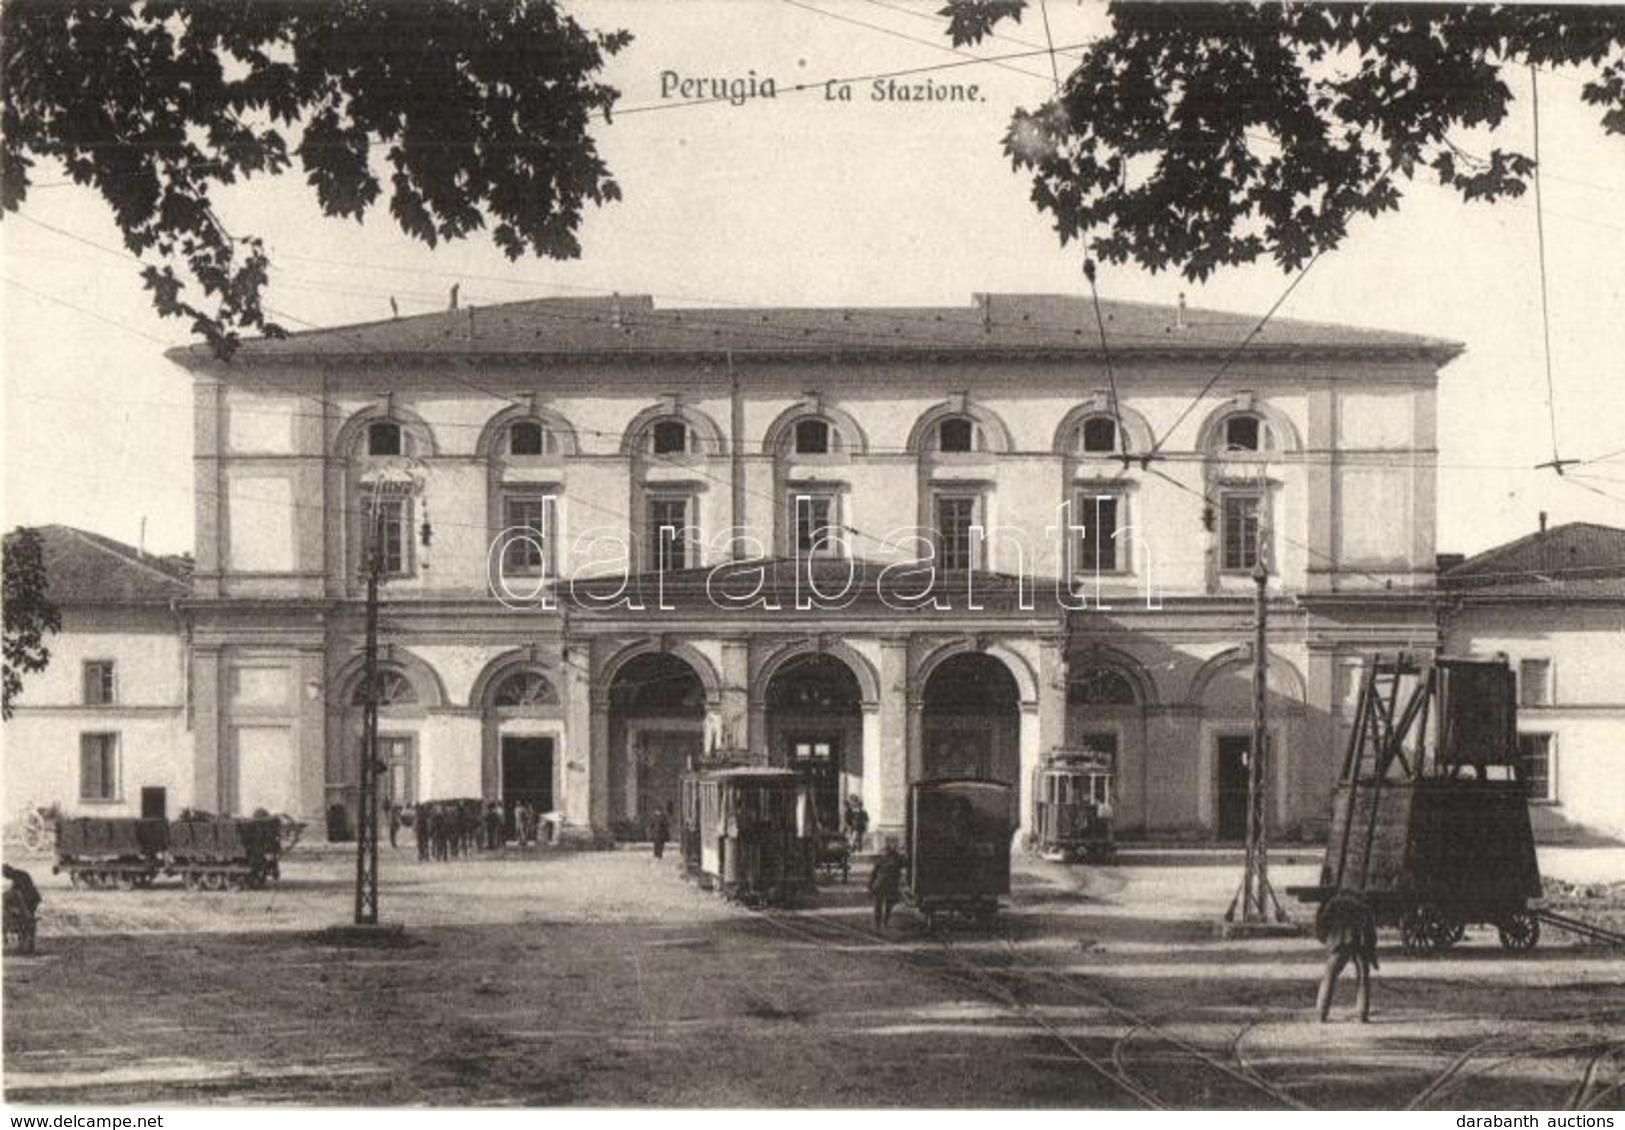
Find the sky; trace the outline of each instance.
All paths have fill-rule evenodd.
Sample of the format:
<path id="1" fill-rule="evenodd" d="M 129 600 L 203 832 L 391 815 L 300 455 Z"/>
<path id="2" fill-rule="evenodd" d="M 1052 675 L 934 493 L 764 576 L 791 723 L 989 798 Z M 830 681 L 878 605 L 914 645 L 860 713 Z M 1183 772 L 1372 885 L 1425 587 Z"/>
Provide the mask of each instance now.
<path id="1" fill-rule="evenodd" d="M 1063 248 L 999 146 L 1012 110 L 1038 105 L 1053 88 L 1041 13 L 1035 9 L 969 54 L 1018 57 L 978 63 L 955 53 L 942 34 L 941 0 L 691 0 L 585 0 L 568 6 L 586 26 L 629 29 L 636 38 L 605 73 L 623 94 L 614 122 L 593 128 L 625 199 L 587 215 L 580 261 L 508 260 L 483 236 L 431 250 L 401 233 L 381 206 L 363 224 L 324 217 L 297 172 L 221 193 L 216 206 L 231 231 L 262 234 L 275 265 L 266 303 L 290 329 L 388 318 L 392 296 L 403 314 L 444 310 L 454 283 L 465 306 L 588 293 L 654 294 L 660 304 L 772 305 L 969 304 L 973 292 L 1085 293 L 1077 245 Z M 1454 338 L 1467 348 L 1440 378 L 1438 548 L 1473 553 L 1536 530 L 1539 519 L 1625 524 L 1625 138 L 1605 136 L 1572 71 L 1540 76 L 1544 217 L 1557 451 L 1588 463 L 1563 477 L 1534 466 L 1552 458 L 1534 200 L 1472 205 L 1433 183 L 1412 183 L 1399 212 L 1356 223 L 1345 246 L 1319 260 L 1276 315 Z M 160 354 L 189 340 L 185 324 L 156 316 L 104 203 L 43 165 L 21 213 L 0 221 L 0 363 L 4 364 L 5 526 L 58 522 L 84 527 L 160 552 L 189 551 L 192 539 L 190 380 Z M 1173 303 L 1263 315 L 1291 281 L 1271 264 L 1224 270 L 1201 285 L 1127 266 L 1102 266 L 1101 297 Z M 850 103 L 825 99 L 825 80 L 958 62 L 935 80 L 979 84 L 982 101 L 924 104 L 873 103 L 860 82 Z M 679 79 L 771 79 L 776 98 L 694 106 L 662 93 Z M 1103 6 L 1054 0 L 1046 8 L 1054 44 L 1084 44 L 1105 29 Z M 1529 147 L 1534 122 L 1524 97 L 1495 137 L 1463 136 L 1467 148 Z M 1529 76 L 1507 76 L 1522 96 Z"/>

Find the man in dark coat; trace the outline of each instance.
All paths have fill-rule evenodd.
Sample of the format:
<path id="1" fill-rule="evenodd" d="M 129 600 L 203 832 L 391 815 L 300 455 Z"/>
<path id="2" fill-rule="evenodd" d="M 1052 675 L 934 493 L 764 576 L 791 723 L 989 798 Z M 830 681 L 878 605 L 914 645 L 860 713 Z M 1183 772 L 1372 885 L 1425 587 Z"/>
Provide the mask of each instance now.
<path id="1" fill-rule="evenodd" d="M 488 850 L 498 850 L 504 846 L 503 812 L 499 803 L 492 800 L 487 806 L 485 816 L 486 846 Z"/>
<path id="2" fill-rule="evenodd" d="M 18 952 L 32 954 L 34 950 L 36 912 L 43 899 L 28 872 L 8 865 L 2 865 L 3 877 L 12 884 L 4 893 L 4 912 L 6 931 L 15 933 Z"/>
<path id="3" fill-rule="evenodd" d="M 1377 933 L 1374 916 L 1367 902 L 1356 892 L 1339 890 L 1321 906 L 1316 916 L 1316 935 L 1330 950 L 1317 995 L 1317 1011 L 1322 1023 L 1328 1019 L 1336 981 L 1348 962 L 1354 962 L 1357 978 L 1357 1006 L 1360 1023 L 1369 1022 L 1370 1002 L 1370 973 L 1378 967 L 1376 951 Z"/>
<path id="4" fill-rule="evenodd" d="M 668 805 L 666 810 L 657 810 L 650 822 L 650 836 L 653 847 L 653 855 L 656 860 L 662 859 L 666 844 L 670 837 L 671 831 L 671 824 Z"/>
<path id="5" fill-rule="evenodd" d="M 889 924 L 890 915 L 895 904 L 900 901 L 904 861 L 894 844 L 888 844 L 880 857 L 876 862 L 870 877 L 868 886 L 874 901 L 874 918 L 876 930 Z"/>

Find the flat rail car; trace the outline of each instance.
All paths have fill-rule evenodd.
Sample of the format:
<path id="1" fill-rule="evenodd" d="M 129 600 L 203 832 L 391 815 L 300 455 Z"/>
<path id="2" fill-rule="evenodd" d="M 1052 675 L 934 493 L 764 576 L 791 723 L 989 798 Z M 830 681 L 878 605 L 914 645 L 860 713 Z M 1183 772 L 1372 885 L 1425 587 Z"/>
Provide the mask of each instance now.
<path id="1" fill-rule="evenodd" d="M 52 872 L 68 874 L 71 884 L 96 889 L 129 889 L 150 887 L 160 875 L 179 876 L 189 889 L 259 888 L 278 877 L 285 825 L 276 817 L 241 818 L 194 815 L 172 821 L 117 817 L 70 817 L 57 821 L 57 862 Z"/>
<path id="2" fill-rule="evenodd" d="M 1114 770 L 1111 755 L 1088 749 L 1055 749 L 1036 773 L 1033 790 L 1034 806 L 1034 846 L 1044 858 L 1069 863 L 1080 859 L 1105 863 L 1117 858 L 1113 827 Z"/>
<path id="3" fill-rule="evenodd" d="M 1529 904 L 1543 894 L 1528 811 L 1528 794 L 1517 756 L 1515 678 L 1506 660 L 1436 659 L 1427 663 L 1402 658 L 1369 660 L 1340 781 L 1334 792 L 1332 820 L 1319 884 L 1287 891 L 1305 901 L 1320 903 L 1342 890 L 1363 897 L 1380 925 L 1397 927 L 1408 953 L 1445 950 L 1463 939 L 1469 924 L 1495 925 L 1504 948 L 1530 950 L 1539 940 L 1539 911 Z"/>
<path id="4" fill-rule="evenodd" d="M 786 768 L 737 767 L 696 771 L 685 777 L 682 793 L 684 810 L 682 844 L 685 867 L 703 888 L 714 889 L 723 896 L 750 905 L 788 905 L 812 889 L 815 860 L 814 821 L 807 792 L 799 776 Z"/>
<path id="5" fill-rule="evenodd" d="M 273 817 L 217 818 L 172 821 L 169 826 L 170 836 L 168 873 L 180 875 L 187 888 L 221 890 L 232 888 L 261 889 L 270 881 L 278 878 L 282 838 L 282 823 Z"/>
<path id="6" fill-rule="evenodd" d="M 998 782 L 968 779 L 944 779 L 915 782 L 910 788 L 905 825 L 905 899 L 923 915 L 929 928 L 941 916 L 958 916 L 986 924 L 992 921 L 1011 890 L 1011 786 Z"/>
<path id="7" fill-rule="evenodd" d="M 169 839 L 167 822 L 163 820 L 119 817 L 63 817 L 56 822 L 56 845 L 57 861 L 52 873 L 67 872 L 72 886 L 96 889 L 130 889 L 150 886 L 164 870 Z"/>

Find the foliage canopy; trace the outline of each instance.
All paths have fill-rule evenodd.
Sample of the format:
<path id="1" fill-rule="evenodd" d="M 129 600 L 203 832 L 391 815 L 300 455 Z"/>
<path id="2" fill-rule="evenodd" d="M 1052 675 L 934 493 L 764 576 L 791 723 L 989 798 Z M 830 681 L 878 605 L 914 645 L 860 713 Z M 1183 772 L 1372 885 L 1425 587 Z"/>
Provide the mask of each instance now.
<path id="1" fill-rule="evenodd" d="M 619 93 L 594 77 L 631 36 L 586 31 L 550 0 L 369 0 L 212 3 L 8 0 L 0 9 L 4 49 L 0 208 L 13 212 L 25 201 L 38 158 L 51 158 L 106 199 L 162 315 L 187 317 L 222 357 L 231 355 L 242 329 L 279 334 L 260 302 L 269 263 L 260 238 L 230 233 L 212 207 L 212 190 L 258 174 L 276 174 L 297 161 L 326 214 L 360 219 L 389 189 L 389 211 L 404 232 L 429 244 L 464 237 L 491 222 L 490 237 L 512 259 L 528 251 L 552 258 L 576 258 L 583 208 L 621 195 L 587 129 L 594 112 L 609 114 Z"/>
<path id="2" fill-rule="evenodd" d="M 1032 201 L 1052 216 L 1061 240 L 1086 239 L 1093 253 L 1112 262 L 1134 261 L 1152 270 L 1176 267 L 1192 280 L 1267 255 L 1289 271 L 1344 240 L 1351 218 L 1393 210 L 1402 198 L 1401 183 L 1428 171 L 1466 198 L 1491 201 L 1524 193 L 1534 168 L 1531 156 L 1506 148 L 1475 155 L 1458 144 L 1453 132 L 1503 124 L 1514 100 L 1506 68 L 1589 67 L 1580 89 L 1609 134 L 1625 134 L 1625 8 L 1515 5 L 1111 3 L 1112 32 L 1089 46 L 1050 102 L 1017 112 L 1003 141 L 1015 167 L 1033 174 Z M 1025 0 L 952 0 L 942 11 L 955 44 L 979 42 L 1007 18 L 1019 19 Z"/>
<path id="3" fill-rule="evenodd" d="M 3 696 L 0 700 L 0 713 L 6 720 L 12 716 L 14 703 L 22 691 L 22 675 L 45 670 L 51 654 L 45 643 L 45 633 L 59 631 L 61 627 L 59 611 L 49 598 L 42 540 L 38 531 L 31 528 L 19 528 L 4 537 L 3 626 Z"/>

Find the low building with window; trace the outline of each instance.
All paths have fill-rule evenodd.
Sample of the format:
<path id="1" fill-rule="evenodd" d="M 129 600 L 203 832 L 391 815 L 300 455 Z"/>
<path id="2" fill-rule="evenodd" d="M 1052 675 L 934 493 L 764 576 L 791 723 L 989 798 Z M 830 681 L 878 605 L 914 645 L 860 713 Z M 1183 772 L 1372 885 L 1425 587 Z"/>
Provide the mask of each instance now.
<path id="1" fill-rule="evenodd" d="M 190 566 L 186 561 L 152 556 L 103 536 L 65 526 L 39 528 L 50 596 L 61 614 L 61 630 L 45 638 L 51 653 L 47 669 L 26 675 L 12 718 L 5 723 L 4 777 L 8 825 L 25 809 L 54 805 L 76 815 L 174 815 L 193 801 L 193 750 L 187 710 L 188 664 L 186 621 L 181 605 L 190 595 Z"/>
<path id="2" fill-rule="evenodd" d="M 755 759 L 797 767 L 815 784 L 824 820 L 838 823 L 844 797 L 860 795 L 878 831 L 900 827 L 909 781 L 953 774 L 1009 782 L 1024 821 L 1035 771 L 1049 749 L 1091 746 L 1116 758 L 1118 826 L 1131 835 L 1233 839 L 1242 835 L 1250 735 L 1254 570 L 1268 577 L 1271 813 L 1281 834 L 1313 833 L 1322 823 L 1364 651 L 1434 648 L 1435 395 L 1439 371 L 1460 347 L 1428 338 L 1275 319 L 1255 334 L 1256 318 L 1129 303 L 1106 304 L 1104 346 L 1091 307 L 1074 298 L 988 294 L 963 307 L 882 309 L 659 309 L 647 298 L 540 300 L 249 341 L 226 366 L 200 346 L 169 354 L 194 379 L 198 481 L 191 679 L 198 802 L 234 812 L 260 805 L 310 818 L 356 805 L 366 567 L 383 576 L 381 726 L 393 799 L 527 798 L 577 835 L 637 834 L 675 796 L 678 774 L 707 749 L 743 745 Z"/>
<path id="3" fill-rule="evenodd" d="M 1517 674 L 1519 736 L 1525 778 L 1530 782 L 1537 832 L 1552 835 L 1580 828 L 1625 836 L 1625 787 L 1620 780 L 1625 761 L 1625 530 L 1587 523 L 1571 523 L 1544 530 L 1458 562 L 1440 573 L 1441 620 L 1445 645 L 1454 654 L 1507 656 Z"/>

